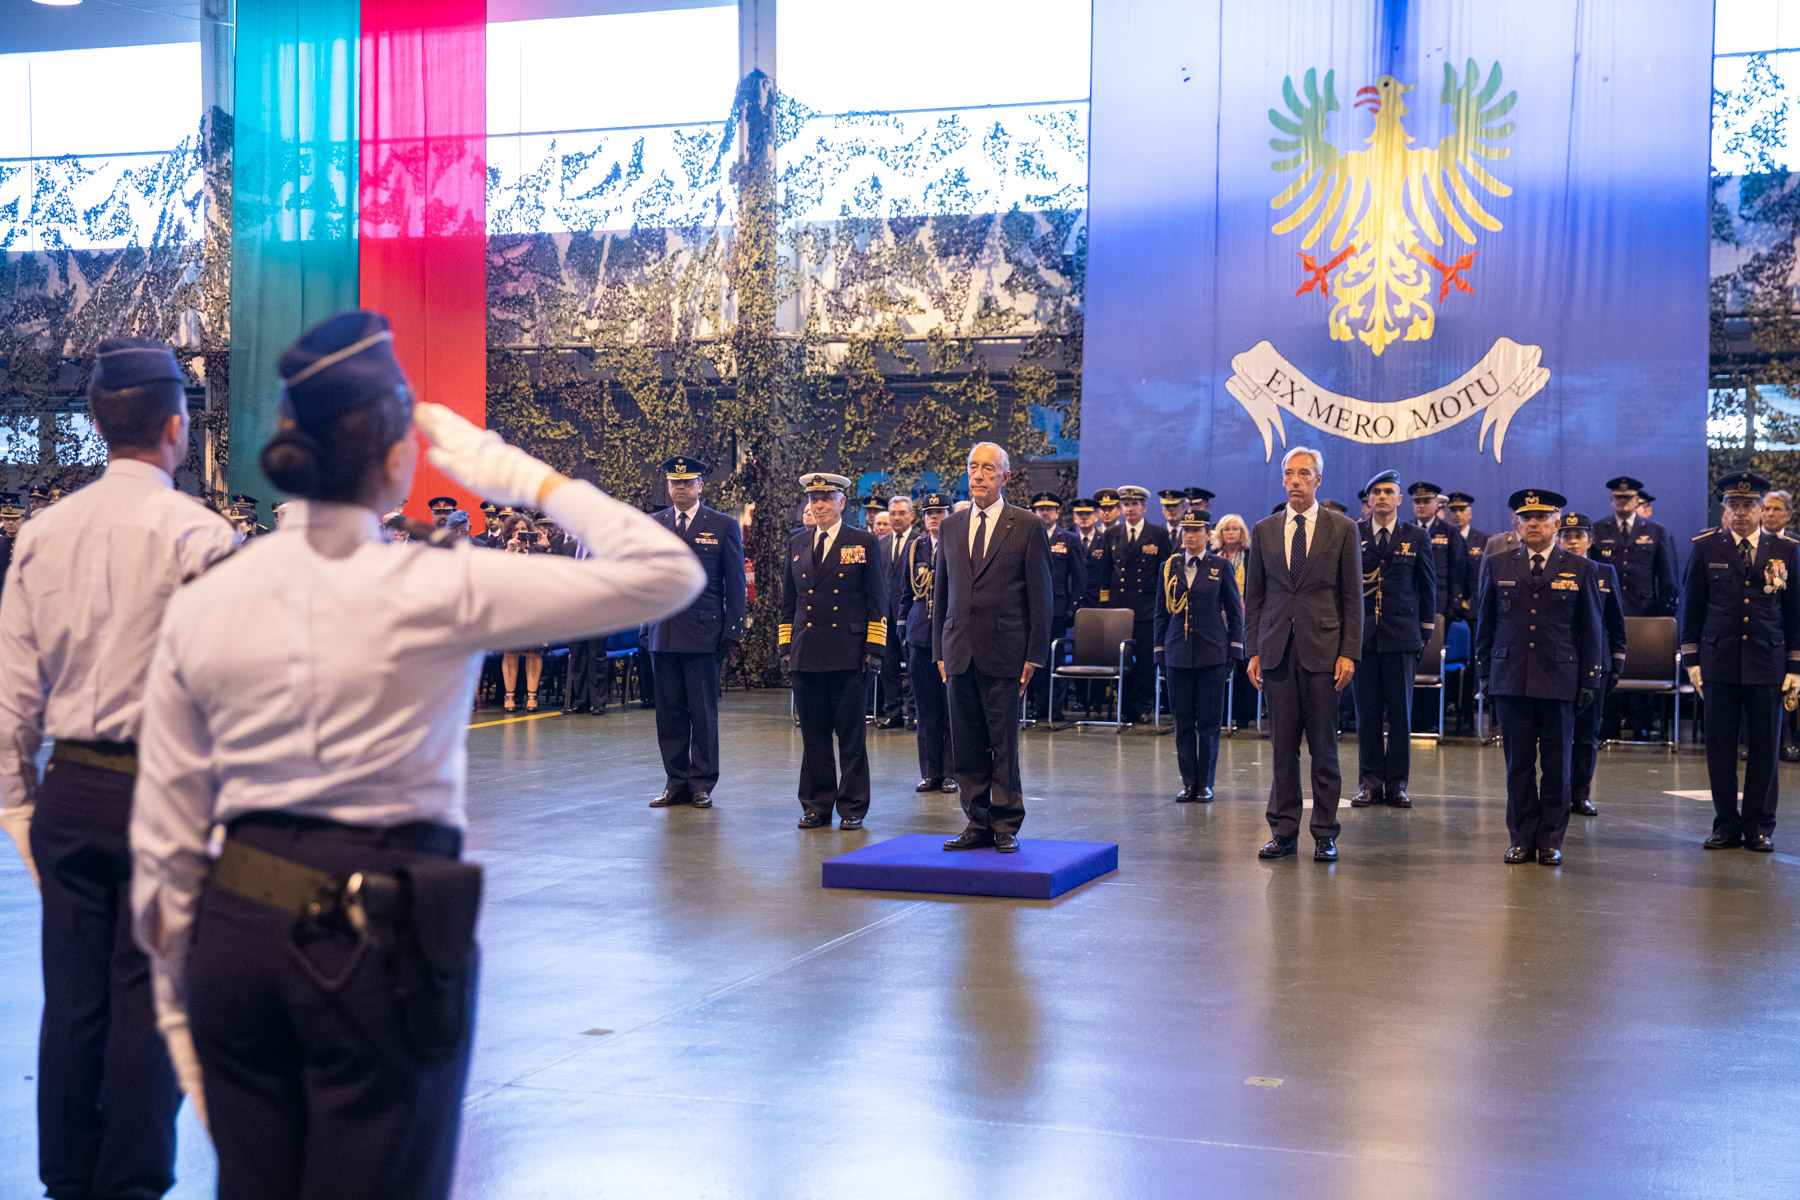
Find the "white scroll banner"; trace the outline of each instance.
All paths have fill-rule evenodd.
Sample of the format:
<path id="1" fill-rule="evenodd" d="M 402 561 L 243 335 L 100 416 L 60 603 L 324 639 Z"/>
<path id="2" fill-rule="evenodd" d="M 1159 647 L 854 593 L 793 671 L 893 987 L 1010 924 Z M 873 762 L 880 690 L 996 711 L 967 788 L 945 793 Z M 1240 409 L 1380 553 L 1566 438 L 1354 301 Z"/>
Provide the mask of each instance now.
<path id="1" fill-rule="evenodd" d="M 1283 411 L 1320 430 L 1366 444 L 1394 444 L 1440 433 L 1479 412 L 1483 415 L 1477 450 L 1484 449 L 1489 429 L 1494 431 L 1493 450 L 1497 462 L 1501 461 L 1502 442 L 1511 419 L 1549 381 L 1550 371 L 1540 365 L 1541 347 L 1520 344 L 1502 336 L 1476 365 L 1450 384 L 1420 396 L 1397 401 L 1365 401 L 1322 390 L 1264 340 L 1232 360 L 1234 373 L 1224 385 L 1254 420 L 1265 444 L 1265 462 L 1272 458 L 1274 433 L 1287 445 Z"/>

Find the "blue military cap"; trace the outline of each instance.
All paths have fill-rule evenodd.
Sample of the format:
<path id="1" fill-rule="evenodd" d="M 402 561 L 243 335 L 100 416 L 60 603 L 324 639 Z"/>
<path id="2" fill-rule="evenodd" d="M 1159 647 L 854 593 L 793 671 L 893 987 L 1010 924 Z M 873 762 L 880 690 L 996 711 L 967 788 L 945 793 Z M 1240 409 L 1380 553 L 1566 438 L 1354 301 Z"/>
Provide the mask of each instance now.
<path id="1" fill-rule="evenodd" d="M 95 366 L 90 385 L 116 390 L 162 380 L 185 381 L 172 349 L 162 342 L 151 339 L 134 337 L 111 337 L 100 342 L 96 353 Z"/>
<path id="2" fill-rule="evenodd" d="M 872 494 L 864 500 L 863 510 L 870 512 L 884 510 L 888 507 L 888 500 L 876 494 Z"/>
<path id="3" fill-rule="evenodd" d="M 1640 488 L 1637 493 L 1640 501 L 1647 503 L 1654 503 L 1655 497 L 1647 491 Z"/>
<path id="4" fill-rule="evenodd" d="M 1206 503 L 1217 497 L 1215 493 L 1203 487 L 1188 487 L 1185 491 L 1187 501 Z"/>
<path id="5" fill-rule="evenodd" d="M 952 505 L 949 495 L 937 492 L 931 492 L 924 495 L 919 502 L 919 506 L 922 512 L 941 511 L 948 511 Z"/>
<path id="6" fill-rule="evenodd" d="M 302 426 L 320 426 L 410 385 L 394 351 L 392 334 L 386 316 L 369 310 L 355 310 L 331 316 L 313 327 L 281 356 L 279 370 L 283 380 L 281 411 Z"/>
<path id="7" fill-rule="evenodd" d="M 1092 498 L 1078 498 L 1071 502 L 1071 511 L 1077 514 L 1096 511 L 1098 503 Z"/>
<path id="8" fill-rule="evenodd" d="M 1773 486 L 1768 479 L 1750 471 L 1741 471 L 1721 477 L 1717 483 L 1718 495 L 1720 499 L 1761 499 Z"/>
<path id="9" fill-rule="evenodd" d="M 1620 495 L 1626 495 L 1639 493 L 1644 485 L 1641 481 L 1627 475 L 1621 475 L 1606 482 L 1605 486 L 1615 494 Z"/>
<path id="10" fill-rule="evenodd" d="M 1203 511 L 1195 511 L 1191 510 L 1180 519 L 1179 526 L 1182 531 L 1195 530 L 1204 530 L 1210 528 L 1210 517 Z"/>
<path id="11" fill-rule="evenodd" d="M 1036 509 L 1042 507 L 1050 507 L 1060 509 L 1062 504 L 1061 498 L 1054 492 L 1037 492 L 1031 499 L 1031 508 Z"/>
<path id="12" fill-rule="evenodd" d="M 1380 484 L 1391 483 L 1396 485 L 1399 477 L 1397 471 L 1389 469 L 1379 472 L 1368 480 L 1363 490 L 1359 495 L 1359 499 L 1365 498 L 1367 493 Z M 1416 485 L 1415 489 L 1421 486 L 1432 488 L 1432 495 L 1437 493 L 1434 485 Z"/>
<path id="13" fill-rule="evenodd" d="M 1328 499 L 1321 502 L 1321 507 L 1333 512 L 1341 514 L 1346 514 L 1348 510 L 1346 506 L 1341 502 L 1332 499 Z"/>
<path id="14" fill-rule="evenodd" d="M 1567 500 L 1563 495 L 1546 489 L 1523 489 L 1513 492 L 1509 498 L 1509 506 L 1516 514 L 1523 515 L 1556 511 L 1565 507 Z"/>
<path id="15" fill-rule="evenodd" d="M 1157 494 L 1161 502 L 1165 504 L 1183 503 L 1187 497 L 1186 488 L 1167 488 L 1159 490 Z"/>
<path id="16" fill-rule="evenodd" d="M 1453 491 L 1445 495 L 1448 502 L 1448 507 L 1454 509 L 1467 507 L 1473 504 L 1474 498 L 1469 493 L 1458 491 Z"/>
<path id="17" fill-rule="evenodd" d="M 678 456 L 665 460 L 661 465 L 667 479 L 679 481 L 691 480 L 706 476 L 710 470 L 709 465 L 702 460 L 692 457 Z"/>
<path id="18" fill-rule="evenodd" d="M 1120 494 L 1118 490 L 1109 488 L 1098 489 L 1094 494 L 1094 498 L 1099 509 L 1106 509 L 1119 506 Z"/>
<path id="19" fill-rule="evenodd" d="M 0 518 L 17 518 L 24 516 L 20 495 L 15 492 L 0 493 Z"/>
<path id="20" fill-rule="evenodd" d="M 1410 485 L 1407 490 L 1408 494 L 1416 498 L 1425 497 L 1434 497 L 1441 494 L 1441 488 L 1434 483 L 1419 481 Z M 1392 473 L 1397 481 L 1397 473 Z"/>
<path id="21" fill-rule="evenodd" d="M 1568 512 L 1562 517 L 1559 527 L 1561 531 L 1568 532 L 1572 531 L 1592 534 L 1592 525 L 1590 518 L 1585 514 L 1574 512 Z"/>
<path id="22" fill-rule="evenodd" d="M 247 509 L 254 511 L 259 505 L 259 499 L 249 494 L 239 493 L 230 496 L 229 505 L 232 509 Z"/>
<path id="23" fill-rule="evenodd" d="M 800 487 L 807 492 L 827 492 L 831 491 L 848 492 L 851 482 L 842 475 L 822 472 L 814 472 L 801 476 Z"/>

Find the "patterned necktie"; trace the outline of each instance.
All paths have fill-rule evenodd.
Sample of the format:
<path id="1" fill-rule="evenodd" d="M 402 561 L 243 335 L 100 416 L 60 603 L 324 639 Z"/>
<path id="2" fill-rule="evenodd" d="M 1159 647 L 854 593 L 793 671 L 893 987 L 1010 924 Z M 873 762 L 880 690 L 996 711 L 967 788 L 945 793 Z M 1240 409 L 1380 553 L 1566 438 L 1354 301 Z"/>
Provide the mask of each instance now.
<path id="1" fill-rule="evenodd" d="M 818 535 L 814 548 L 813 563 L 815 569 L 819 568 L 822 564 L 825 552 L 827 540 L 827 532 L 821 531 Z"/>
<path id="2" fill-rule="evenodd" d="M 1293 537 L 1290 558 L 1290 585 L 1296 588 L 1306 561 L 1305 520 L 1304 515 L 1295 517 L 1295 529 Z"/>
<path id="3" fill-rule="evenodd" d="M 688 515 L 684 512 L 678 515 L 677 526 L 678 535 L 684 537 L 687 531 Z"/>
<path id="4" fill-rule="evenodd" d="M 1749 571 L 1753 564 L 1753 552 L 1751 540 L 1747 538 L 1741 538 L 1738 544 L 1740 559 L 1745 570 Z"/>
<path id="5" fill-rule="evenodd" d="M 979 566 L 985 556 L 987 544 L 987 512 L 983 510 L 978 513 L 978 522 L 975 542 L 972 553 L 972 561 Z"/>

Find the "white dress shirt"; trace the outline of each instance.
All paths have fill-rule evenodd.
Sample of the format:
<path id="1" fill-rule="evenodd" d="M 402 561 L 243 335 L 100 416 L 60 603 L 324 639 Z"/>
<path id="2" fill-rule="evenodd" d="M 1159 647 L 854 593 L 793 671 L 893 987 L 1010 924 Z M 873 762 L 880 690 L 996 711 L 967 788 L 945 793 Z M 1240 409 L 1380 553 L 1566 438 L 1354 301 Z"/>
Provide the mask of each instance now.
<path id="1" fill-rule="evenodd" d="M 821 562 L 828 561 L 828 557 L 839 533 L 843 527 L 844 522 L 840 519 L 832 524 L 830 529 L 825 531 L 825 542 L 823 552 L 817 556 Z M 812 531 L 812 545 L 817 548 L 820 529 L 816 526 Z"/>
<path id="2" fill-rule="evenodd" d="M 1282 546 L 1284 559 L 1292 570 L 1291 552 L 1296 516 L 1305 516 L 1304 545 L 1309 556 L 1322 509 L 1316 499 L 1312 505 L 1301 514 L 1296 514 L 1290 505 L 1284 505 L 1283 510 L 1284 521 Z"/>
<path id="3" fill-rule="evenodd" d="M 1759 527 L 1746 537 L 1740 537 L 1733 533 L 1734 540 L 1733 549 L 1734 553 L 1743 553 L 1739 548 L 1744 541 L 1750 542 L 1752 561 L 1759 550 L 1759 539 L 1762 531 Z"/>
<path id="4" fill-rule="evenodd" d="M 973 555 L 976 542 L 976 537 L 981 528 L 980 513 L 987 513 L 986 530 L 986 545 L 991 548 L 998 529 L 998 519 L 1004 507 L 1004 500 L 1003 496 L 996 499 L 990 506 L 979 508 L 972 506 L 969 516 L 969 531 L 968 544 L 969 552 Z"/>
<path id="5" fill-rule="evenodd" d="M 1397 537 L 1398 519 L 1397 513 L 1395 517 L 1386 524 L 1380 523 L 1378 519 L 1371 517 L 1371 542 L 1379 546 L 1381 532 L 1385 530 L 1387 534 L 1387 543 L 1391 546 Z M 1307 545 L 1310 551 L 1311 534 L 1309 529 Z M 1291 538 L 1291 525 L 1289 531 Z"/>
<path id="6" fill-rule="evenodd" d="M 0 805 L 0 819 L 29 862 L 26 837 L 39 782 L 35 760 L 45 733 L 54 738 L 127 742 L 138 738 L 146 673 L 166 606 L 180 584 L 229 552 L 239 537 L 230 524 L 190 496 L 175 490 L 169 476 L 152 464 L 119 458 L 96 480 L 22 524 L 0 606 Z"/>
<path id="7" fill-rule="evenodd" d="M 485 650 L 597 637 L 680 611 L 700 592 L 706 577 L 690 549 L 664 526 L 585 483 L 557 487 L 542 507 L 593 553 L 591 558 L 489 553 L 462 543 L 448 549 L 386 542 L 375 513 L 359 506 L 294 501 L 282 531 L 263 537 L 180 592 L 170 602 L 148 678 L 131 833 L 135 932 L 156 965 L 160 1004 L 176 1003 L 187 932 L 208 865 L 210 829 L 249 813 L 280 811 L 362 826 L 387 827 L 418 820 L 465 827 L 466 726 Z"/>

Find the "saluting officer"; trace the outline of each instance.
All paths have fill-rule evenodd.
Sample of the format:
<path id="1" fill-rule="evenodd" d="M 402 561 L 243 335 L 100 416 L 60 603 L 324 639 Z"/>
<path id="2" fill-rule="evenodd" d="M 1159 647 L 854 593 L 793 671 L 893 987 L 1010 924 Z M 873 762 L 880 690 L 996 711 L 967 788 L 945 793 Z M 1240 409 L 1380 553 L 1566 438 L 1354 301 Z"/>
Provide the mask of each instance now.
<path id="1" fill-rule="evenodd" d="M 1607 672 L 1601 693 L 1594 702 L 1576 714 L 1571 764 L 1571 810 L 1586 817 L 1596 815 L 1597 811 L 1590 798 L 1597 759 L 1600 715 L 1608 692 L 1615 687 L 1624 669 L 1626 658 L 1626 626 L 1618 591 L 1617 578 L 1610 564 L 1595 562 L 1602 607 L 1602 623 L 1605 631 Z M 1591 546 L 1591 522 L 1585 514 L 1571 512 L 1562 516 L 1559 537 L 1561 548 L 1572 554 L 1585 558 Z"/>
<path id="2" fill-rule="evenodd" d="M 1466 542 L 1457 536 L 1453 526 L 1439 514 L 1442 491 L 1435 483 L 1418 481 L 1408 487 L 1414 510 L 1413 523 L 1425 529 L 1430 538 L 1436 582 L 1435 613 L 1445 615 L 1453 613 L 1460 602 L 1460 582 L 1464 576 L 1467 553 Z"/>
<path id="3" fill-rule="evenodd" d="M 870 804 L 870 778 L 863 711 L 864 681 L 878 675 L 886 641 L 886 576 L 879 559 L 877 539 L 871 533 L 846 526 L 842 517 L 849 480 L 841 475 L 814 471 L 800 480 L 815 525 L 791 539 L 785 571 L 778 642 L 782 667 L 791 674 L 803 745 L 799 790 L 802 830 L 829 826 L 835 806 L 842 830 L 861 830 Z"/>
<path id="4" fill-rule="evenodd" d="M 665 790 L 650 807 L 688 804 L 701 809 L 713 807 L 712 793 L 719 778 L 718 715 L 721 664 L 724 656 L 743 641 L 746 609 L 746 579 L 741 527 L 736 519 L 700 503 L 704 479 L 710 468 L 700 459 L 681 455 L 662 463 L 671 504 L 651 518 L 683 540 L 705 570 L 707 583 L 691 606 L 651 624 L 647 640 L 652 669 L 658 741 L 666 776 Z"/>
<path id="5" fill-rule="evenodd" d="M 1104 530 L 1099 522 L 1097 501 L 1091 498 L 1078 498 L 1071 503 L 1071 511 L 1076 525 L 1075 534 L 1082 553 L 1084 584 L 1077 601 L 1077 608 L 1097 608 L 1104 572 L 1105 548 Z"/>
<path id="6" fill-rule="evenodd" d="M 1715 813 L 1711 836 L 1702 843 L 1708 850 L 1740 846 L 1771 853 L 1777 798 L 1777 739 L 1783 699 L 1800 697 L 1800 544 L 1763 534 L 1760 502 L 1770 485 L 1767 479 L 1746 471 L 1722 478 L 1717 485 L 1724 505 L 1724 529 L 1697 536 L 1686 579 L 1680 646 L 1690 679 L 1705 700 L 1707 765 Z M 1737 762 L 1741 731 L 1748 745 L 1741 808 L 1738 801 Z"/>
<path id="7" fill-rule="evenodd" d="M 1485 584 L 1477 606 L 1476 667 L 1485 694 L 1493 698 L 1502 733 L 1507 772 L 1507 821 L 1511 844 L 1503 859 L 1511 865 L 1535 860 L 1552 867 L 1562 863 L 1561 846 L 1568 822 L 1572 743 L 1575 713 L 1593 703 L 1606 671 L 1598 574 L 1592 561 L 1569 554 L 1554 543 L 1564 496 L 1544 489 L 1523 489 L 1512 494 L 1508 504 L 1520 519 L 1521 547 L 1489 558 Z"/>
<path id="8" fill-rule="evenodd" d="M 187 451 L 189 422 L 181 371 L 169 347 L 143 338 L 109 338 L 100 344 L 88 392 L 89 412 L 109 450 L 103 476 L 27 522 L 19 537 L 0 615 L 0 816 L 42 891 L 43 1010 L 37 1072 L 38 1170 L 50 1197 L 159 1196 L 173 1184 L 178 1081 L 158 1028 L 148 964 L 130 938 L 131 855 L 128 835 L 138 764 L 137 738 L 146 718 L 145 679 L 165 610 L 180 585 L 230 553 L 237 538 L 229 523 L 174 487 L 171 476 Z M 41 782 L 34 761 L 45 733 L 56 741 Z"/>
<path id="9" fill-rule="evenodd" d="M 1074 532 L 1060 529 L 1061 499 L 1055 492 L 1040 492 L 1032 497 L 1032 510 L 1044 526 L 1049 544 L 1052 597 L 1050 628 L 1053 639 L 1066 637 L 1073 621 L 1074 610 L 1087 589 L 1086 555 L 1080 539 Z M 1060 724 L 1064 719 L 1062 690 L 1065 685 L 1053 679 L 1051 669 L 1035 673 L 1030 689 L 1030 716 Z"/>
<path id="10" fill-rule="evenodd" d="M 921 779 L 915 791 L 954 793 L 959 789 L 951 770 L 946 682 L 939 673 L 933 654 L 933 590 L 936 585 L 935 566 L 940 528 L 952 505 L 948 496 L 933 492 L 919 501 L 925 530 L 908 543 L 900 581 L 905 590 L 903 626 L 917 718 L 918 751 Z"/>
<path id="11" fill-rule="evenodd" d="M 1363 579 L 1362 659 L 1353 679 L 1359 749 L 1359 791 L 1351 802 L 1354 808 L 1383 803 L 1409 809 L 1411 710 L 1419 653 L 1434 632 L 1437 580 L 1432 543 L 1425 527 L 1399 521 L 1398 472 L 1389 469 L 1374 476 L 1363 489 L 1370 506 L 1370 517 L 1359 522 Z"/>
<path id="12" fill-rule="evenodd" d="M 1243 607 L 1231 563 L 1207 551 L 1208 519 L 1204 513 L 1189 512 L 1181 521 L 1182 551 L 1169 555 L 1162 568 L 1154 611 L 1154 661 L 1163 670 L 1173 715 L 1178 762 L 1183 784 L 1176 802 L 1212 801 L 1227 678 L 1232 660 L 1243 659 Z"/>
<path id="13" fill-rule="evenodd" d="M 1143 487 L 1130 485 L 1118 489 L 1122 519 L 1107 534 L 1100 599 L 1102 607 L 1129 608 L 1133 611 L 1133 644 L 1124 710 L 1134 723 L 1147 721 L 1153 700 L 1154 676 L 1154 611 L 1161 569 L 1170 552 L 1169 532 L 1144 520 L 1149 494 Z"/>
<path id="14" fill-rule="evenodd" d="M 1187 490 L 1183 488 L 1165 488 L 1157 493 L 1164 521 L 1164 525 L 1168 531 L 1172 541 L 1177 537 L 1181 519 L 1187 510 Z"/>

